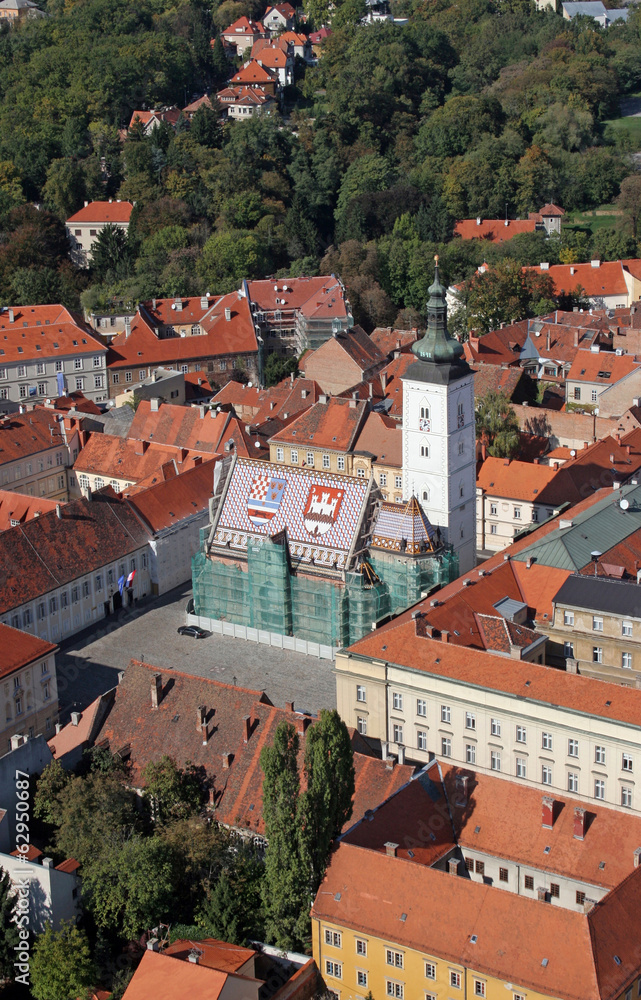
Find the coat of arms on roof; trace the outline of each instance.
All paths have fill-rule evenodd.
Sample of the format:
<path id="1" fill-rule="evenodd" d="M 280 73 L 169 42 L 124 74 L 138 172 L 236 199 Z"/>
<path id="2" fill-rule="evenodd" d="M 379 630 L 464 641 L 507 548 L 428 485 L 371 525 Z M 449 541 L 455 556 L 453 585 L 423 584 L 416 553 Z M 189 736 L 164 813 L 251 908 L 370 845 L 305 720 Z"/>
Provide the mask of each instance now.
<path id="1" fill-rule="evenodd" d="M 310 488 L 303 516 L 305 529 L 313 536 L 325 534 L 335 523 L 342 503 L 343 491 L 333 487 L 314 485 Z"/>
<path id="2" fill-rule="evenodd" d="M 247 501 L 247 513 L 249 518 L 256 527 L 263 529 L 278 511 L 287 485 L 287 480 L 266 475 L 259 475 L 253 481 L 250 494 Z"/>

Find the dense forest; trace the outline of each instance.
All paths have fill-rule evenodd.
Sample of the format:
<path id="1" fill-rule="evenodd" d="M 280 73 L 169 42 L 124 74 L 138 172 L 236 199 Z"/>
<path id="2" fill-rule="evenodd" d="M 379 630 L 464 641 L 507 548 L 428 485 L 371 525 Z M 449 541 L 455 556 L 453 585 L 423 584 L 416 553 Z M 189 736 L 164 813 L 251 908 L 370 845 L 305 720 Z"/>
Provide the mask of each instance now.
<path id="1" fill-rule="evenodd" d="M 392 0 L 392 13 L 409 19 L 407 24 L 359 24 L 365 0 L 342 0 L 317 67 L 297 60 L 296 84 L 286 90 L 280 112 L 239 123 L 219 123 L 219 108 L 201 108 L 192 120 L 159 127 L 147 139 L 136 125 L 126 133 L 133 110 L 163 105 L 185 106 L 195 95 L 219 90 L 231 70 L 216 33 L 242 14 L 260 18 L 265 8 L 256 0 L 226 0 L 213 10 L 197 0 L 47 0 L 47 17 L 0 33 L 0 303 L 55 300 L 95 307 L 113 296 L 126 301 L 155 296 L 228 292 L 245 277 L 336 272 L 344 278 L 356 319 L 364 325 L 418 322 L 437 251 L 447 281 L 467 279 L 480 262 L 518 264 L 637 255 L 636 233 L 621 226 L 590 232 L 568 226 L 560 240 L 529 233 L 504 244 L 452 239 L 454 220 L 463 217 L 522 217 L 551 200 L 569 212 L 611 203 L 634 165 L 625 138 L 604 123 L 618 115 L 620 98 L 641 88 L 641 10 L 604 31 L 584 17 L 569 22 L 550 12 L 540 14 L 529 0 Z M 128 240 L 104 239 L 91 273 L 79 272 L 68 262 L 63 220 L 87 200 L 109 197 L 136 201 Z M 322 0 L 310 0 L 305 31 L 319 26 L 325 14 Z"/>

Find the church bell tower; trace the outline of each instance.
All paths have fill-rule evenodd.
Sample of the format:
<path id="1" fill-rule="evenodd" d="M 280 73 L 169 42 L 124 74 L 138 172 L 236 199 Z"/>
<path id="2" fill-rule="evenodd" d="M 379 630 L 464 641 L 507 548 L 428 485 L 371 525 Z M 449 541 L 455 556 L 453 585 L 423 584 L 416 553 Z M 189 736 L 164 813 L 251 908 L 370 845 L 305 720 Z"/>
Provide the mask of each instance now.
<path id="1" fill-rule="evenodd" d="M 415 495 L 433 526 L 439 528 L 443 539 L 458 555 L 460 573 L 468 572 L 476 564 L 476 499 L 475 422 L 473 373 L 464 359 L 462 345 L 448 335 L 445 290 L 439 280 L 438 256 L 436 257 L 435 278 L 429 289 L 430 297 L 427 306 L 428 322 L 425 336 L 411 346 L 417 360 L 403 374 L 403 489 L 406 500 Z"/>

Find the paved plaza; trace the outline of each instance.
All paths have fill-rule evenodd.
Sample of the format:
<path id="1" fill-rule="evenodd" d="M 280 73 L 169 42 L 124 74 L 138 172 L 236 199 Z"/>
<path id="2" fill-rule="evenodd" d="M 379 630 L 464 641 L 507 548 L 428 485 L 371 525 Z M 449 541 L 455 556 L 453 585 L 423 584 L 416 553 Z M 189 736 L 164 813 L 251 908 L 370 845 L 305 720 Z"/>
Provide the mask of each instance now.
<path id="1" fill-rule="evenodd" d="M 118 672 L 125 669 L 132 657 L 163 668 L 170 668 L 228 683 L 265 691 L 275 705 L 284 706 L 285 702 L 293 700 L 297 709 L 314 713 L 325 707 L 336 707 L 336 698 L 333 662 L 234 638 L 213 635 L 201 640 L 178 635 L 177 627 L 185 622 L 185 610 L 192 589 L 186 584 L 161 597 L 146 601 L 133 609 L 125 609 L 117 616 L 105 619 L 62 643 L 57 657 L 59 697 L 62 721 L 66 721 L 70 709 L 84 709 L 96 696 L 118 684 Z"/>

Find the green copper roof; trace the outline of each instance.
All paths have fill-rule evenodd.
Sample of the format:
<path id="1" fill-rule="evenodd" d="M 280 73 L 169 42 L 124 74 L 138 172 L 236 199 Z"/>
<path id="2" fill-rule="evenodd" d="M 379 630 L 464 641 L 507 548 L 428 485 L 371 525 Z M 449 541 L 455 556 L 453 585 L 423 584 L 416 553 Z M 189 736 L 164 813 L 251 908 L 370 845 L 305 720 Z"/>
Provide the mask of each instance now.
<path id="1" fill-rule="evenodd" d="M 426 332 L 423 338 L 412 345 L 412 352 L 421 360 L 439 365 L 444 364 L 456 364 L 461 362 L 463 354 L 463 348 L 461 344 L 449 336 L 447 329 L 447 307 L 444 288 L 440 283 L 439 279 L 438 256 L 436 259 L 434 283 L 429 288 L 430 297 L 427 306 L 428 323 Z"/>

